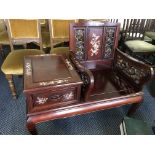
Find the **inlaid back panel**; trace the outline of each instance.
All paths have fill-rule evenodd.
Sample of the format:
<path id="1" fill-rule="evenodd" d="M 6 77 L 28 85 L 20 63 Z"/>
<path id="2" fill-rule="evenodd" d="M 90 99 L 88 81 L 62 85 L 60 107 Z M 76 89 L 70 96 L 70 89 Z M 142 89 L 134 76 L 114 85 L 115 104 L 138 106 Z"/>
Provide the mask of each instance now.
<path id="1" fill-rule="evenodd" d="M 70 49 L 74 54 L 77 60 L 78 60 L 83 63 L 94 63 L 96 64 L 95 67 L 97 67 L 97 63 L 98 64 L 104 64 L 108 62 L 112 62 L 114 57 L 114 52 L 117 46 L 118 42 L 119 29 L 120 25 L 119 23 L 114 23 L 104 22 L 106 23 L 100 22 L 84 22 L 80 23 L 74 23 L 70 24 Z"/>

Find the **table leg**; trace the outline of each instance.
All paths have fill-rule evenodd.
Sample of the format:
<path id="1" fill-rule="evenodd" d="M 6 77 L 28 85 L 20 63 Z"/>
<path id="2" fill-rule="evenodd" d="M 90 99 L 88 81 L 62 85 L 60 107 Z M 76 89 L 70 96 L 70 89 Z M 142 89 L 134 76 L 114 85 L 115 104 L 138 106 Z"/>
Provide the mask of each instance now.
<path id="1" fill-rule="evenodd" d="M 27 123 L 27 127 L 29 132 L 33 135 L 37 135 L 37 132 L 36 127 L 34 122 L 30 121 L 30 118 L 28 118 Z"/>

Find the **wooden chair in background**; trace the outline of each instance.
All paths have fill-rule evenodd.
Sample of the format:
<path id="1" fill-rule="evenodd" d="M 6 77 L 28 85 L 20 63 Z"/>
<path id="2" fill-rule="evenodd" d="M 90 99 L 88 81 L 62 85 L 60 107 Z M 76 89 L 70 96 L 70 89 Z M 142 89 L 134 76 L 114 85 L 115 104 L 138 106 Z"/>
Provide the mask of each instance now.
<path id="1" fill-rule="evenodd" d="M 146 62 L 147 63 L 151 63 L 145 58 L 153 54 L 155 54 L 155 46 L 150 43 L 149 38 L 144 38 L 144 36 L 145 32 L 149 30 L 150 25 L 151 21 L 150 19 L 125 19 L 124 21 L 123 28 L 121 34 L 121 46 L 123 47 L 123 51 L 125 51 L 127 52 L 133 56 L 141 60 Z"/>
<path id="2" fill-rule="evenodd" d="M 114 23 L 118 23 L 118 19 L 110 19 L 107 21 Z"/>
<path id="3" fill-rule="evenodd" d="M 5 53 L 3 51 L 3 45 L 9 45 L 9 39 L 8 34 L 6 28 L 5 22 L 4 19 L 1 19 L 0 22 L 0 52 L 4 58 Z"/>
<path id="4" fill-rule="evenodd" d="M 11 91 L 13 98 L 16 98 L 17 94 L 16 93 L 14 84 L 13 79 L 13 75 L 23 75 L 23 65 L 24 57 L 28 55 L 33 55 L 44 54 L 44 52 L 42 50 L 42 41 L 41 36 L 40 21 L 38 20 L 27 20 L 21 19 L 23 20 L 16 20 L 12 19 L 10 20 L 6 20 L 7 28 L 9 36 L 11 51 L 8 55 L 3 63 L 1 68 L 5 75 L 8 81 Z M 36 49 L 21 49 L 15 50 L 14 47 L 15 44 L 24 44 L 29 43 L 32 42 L 38 42 L 40 45 L 40 50 Z"/>
<path id="5" fill-rule="evenodd" d="M 151 19 L 151 22 L 150 27 L 145 33 L 145 37 L 149 38 L 150 42 L 154 45 L 155 45 L 155 19 Z"/>
<path id="6" fill-rule="evenodd" d="M 68 55 L 69 53 L 69 26 L 70 23 L 74 23 L 77 21 L 75 20 L 51 20 L 50 18 L 49 23 L 50 37 L 51 49 L 51 53 L 59 54 L 63 54 Z M 68 45 L 64 45 L 67 44 L 68 44 Z"/>
<path id="7" fill-rule="evenodd" d="M 123 24 L 122 33 L 122 37 L 124 41 L 130 40 L 141 39 L 139 40 L 144 39 L 144 33 L 148 30 L 149 30 L 151 22 L 151 20 L 149 19 L 124 19 Z"/>
<path id="8" fill-rule="evenodd" d="M 50 38 L 50 34 L 49 30 L 48 19 L 40 19 L 41 29 L 42 42 L 42 46 L 45 53 L 49 53 L 50 49 L 51 49 Z M 40 45 L 36 42 L 32 42 L 35 44 L 38 46 Z"/>

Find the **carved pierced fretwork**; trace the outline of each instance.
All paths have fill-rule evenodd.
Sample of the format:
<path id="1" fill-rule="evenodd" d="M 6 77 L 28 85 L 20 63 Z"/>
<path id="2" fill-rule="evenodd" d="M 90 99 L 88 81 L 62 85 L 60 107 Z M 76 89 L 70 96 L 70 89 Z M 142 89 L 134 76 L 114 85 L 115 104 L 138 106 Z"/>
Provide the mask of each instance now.
<path id="1" fill-rule="evenodd" d="M 115 38 L 115 29 L 117 28 L 113 27 L 105 27 L 105 44 L 104 55 L 103 56 L 105 59 L 110 58 L 113 56 L 113 50 Z"/>
<path id="2" fill-rule="evenodd" d="M 98 51 L 100 47 L 100 43 L 101 45 L 100 40 L 100 36 L 99 36 L 94 33 L 93 32 L 92 37 L 90 43 L 92 46 L 90 50 L 91 52 L 91 56 L 98 55 Z"/>
<path id="3" fill-rule="evenodd" d="M 84 29 L 76 29 L 75 32 L 76 46 L 75 44 L 76 48 L 76 50 L 75 48 L 76 52 L 75 55 L 78 60 L 84 60 L 85 56 L 84 55 L 84 35 L 85 33 Z"/>
<path id="4" fill-rule="evenodd" d="M 83 82 L 81 90 L 83 93 L 84 94 L 85 94 L 84 96 L 86 97 L 90 90 L 89 91 L 89 86 L 90 88 L 93 87 L 94 83 L 94 78 L 91 72 L 80 63 L 79 63 L 73 55 L 71 58 L 71 59 L 73 63 L 74 65 L 75 63 L 76 70 L 81 78 L 82 82 Z"/>
<path id="5" fill-rule="evenodd" d="M 77 73 L 78 72 L 80 76 L 82 81 L 83 81 L 83 86 L 82 84 L 83 88 L 87 88 L 86 87 L 90 82 L 90 81 L 87 74 L 85 73 L 87 72 L 81 71 L 77 69 Z M 77 67 L 79 68 L 83 68 L 83 67 L 75 58 L 74 61 L 75 62 Z"/>
<path id="6" fill-rule="evenodd" d="M 116 67 L 120 69 L 123 73 L 132 79 L 136 84 L 140 84 L 141 80 L 147 78 L 149 75 L 150 77 L 150 73 L 148 69 L 148 71 L 143 69 L 144 68 L 139 68 L 135 66 L 134 66 L 129 62 L 125 61 L 125 59 L 121 58 L 122 57 L 118 55 L 116 61 Z"/>
<path id="7" fill-rule="evenodd" d="M 128 94 L 134 93 L 134 91 L 131 87 L 130 88 L 128 83 L 125 82 L 127 81 L 125 81 L 119 76 L 114 72 L 113 71 L 113 76 L 111 76 L 111 78 L 115 85 L 119 87 L 119 89 L 124 90 L 122 91 Z"/>
<path id="8" fill-rule="evenodd" d="M 87 87 L 90 83 L 90 80 L 88 76 L 85 72 L 81 72 L 80 75 L 81 79 L 83 82 L 82 88 L 82 92 L 86 92 L 85 91 Z"/>

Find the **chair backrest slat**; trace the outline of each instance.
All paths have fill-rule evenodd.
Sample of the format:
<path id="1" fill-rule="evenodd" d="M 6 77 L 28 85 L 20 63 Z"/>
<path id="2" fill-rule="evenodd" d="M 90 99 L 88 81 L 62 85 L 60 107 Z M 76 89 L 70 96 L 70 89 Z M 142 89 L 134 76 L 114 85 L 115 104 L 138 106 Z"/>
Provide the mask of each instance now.
<path id="1" fill-rule="evenodd" d="M 139 37 L 138 36 L 139 29 L 139 25 L 141 20 L 139 19 L 138 18 L 137 22 L 135 34 L 135 38 Z"/>
<path id="2" fill-rule="evenodd" d="M 151 23 L 151 19 L 124 19 L 122 33 L 122 37 L 124 41 L 128 40 L 139 39 L 143 39 L 145 31 L 149 30 L 150 28 Z"/>
<path id="3" fill-rule="evenodd" d="M 109 21 L 113 23 L 117 23 L 118 21 L 118 19 L 110 19 Z"/>

